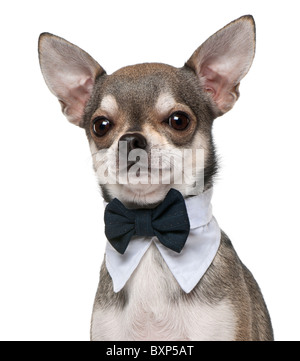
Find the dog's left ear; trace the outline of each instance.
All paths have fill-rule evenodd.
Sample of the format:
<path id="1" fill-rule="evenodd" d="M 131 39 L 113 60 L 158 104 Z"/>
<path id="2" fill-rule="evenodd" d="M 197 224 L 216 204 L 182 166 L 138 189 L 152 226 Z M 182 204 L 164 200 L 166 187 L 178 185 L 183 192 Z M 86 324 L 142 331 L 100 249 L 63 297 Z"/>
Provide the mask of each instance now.
<path id="1" fill-rule="evenodd" d="M 193 69 L 199 78 L 204 89 L 210 96 L 217 109 L 218 115 L 222 115 L 231 109 L 239 96 L 239 84 L 242 78 L 246 75 L 250 68 L 255 54 L 255 25 L 253 17 L 249 15 L 235 20 L 213 35 L 198 48 L 185 65 Z"/>

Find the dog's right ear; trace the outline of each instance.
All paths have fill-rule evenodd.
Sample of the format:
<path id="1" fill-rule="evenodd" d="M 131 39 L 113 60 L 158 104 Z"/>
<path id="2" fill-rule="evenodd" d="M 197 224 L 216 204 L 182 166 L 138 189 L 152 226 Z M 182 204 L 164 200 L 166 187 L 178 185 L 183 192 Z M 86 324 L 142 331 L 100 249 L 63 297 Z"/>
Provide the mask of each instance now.
<path id="1" fill-rule="evenodd" d="M 42 33 L 39 38 L 39 57 L 41 69 L 46 83 L 51 91 L 58 99 L 61 104 L 63 113 L 70 122 L 79 126 L 83 126 L 82 121 L 85 106 L 91 95 L 95 80 L 99 76 L 105 73 L 102 67 L 88 54 L 85 51 L 61 38 L 48 33 Z"/>

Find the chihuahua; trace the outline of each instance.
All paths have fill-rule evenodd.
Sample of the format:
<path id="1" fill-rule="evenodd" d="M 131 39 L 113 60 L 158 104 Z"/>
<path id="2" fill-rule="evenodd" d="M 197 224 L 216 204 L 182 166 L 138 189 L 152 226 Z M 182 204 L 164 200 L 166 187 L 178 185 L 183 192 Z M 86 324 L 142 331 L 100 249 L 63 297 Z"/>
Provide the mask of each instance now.
<path id="1" fill-rule="evenodd" d="M 94 304 L 91 325 L 91 340 L 164 340 L 168 341 L 229 340 L 274 340 L 269 314 L 259 287 L 250 272 L 239 259 L 229 239 L 212 216 L 210 203 L 214 178 L 218 169 L 212 134 L 213 120 L 229 111 L 238 99 L 240 80 L 249 72 L 255 53 L 255 24 L 252 16 L 248 15 L 233 21 L 206 40 L 192 55 L 182 68 L 156 63 L 148 63 L 125 67 L 109 75 L 89 54 L 64 39 L 48 33 L 41 34 L 39 40 L 39 56 L 42 73 L 51 92 L 58 98 L 64 114 L 70 122 L 85 129 L 91 150 L 94 167 L 106 206 L 104 216 L 107 245 Z M 202 162 L 202 167 L 198 166 L 196 152 Z M 194 169 L 188 177 L 189 167 Z M 175 168 L 180 177 L 175 177 Z"/>

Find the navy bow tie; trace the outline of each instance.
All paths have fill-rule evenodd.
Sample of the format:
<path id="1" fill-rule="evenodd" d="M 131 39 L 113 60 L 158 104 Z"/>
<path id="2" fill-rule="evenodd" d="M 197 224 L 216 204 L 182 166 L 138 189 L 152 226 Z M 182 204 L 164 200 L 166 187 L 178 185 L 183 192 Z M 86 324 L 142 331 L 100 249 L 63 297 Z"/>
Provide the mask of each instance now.
<path id="1" fill-rule="evenodd" d="M 132 237 L 136 235 L 140 236 L 151 237 L 156 236 L 163 245 L 178 253 L 180 253 L 186 242 L 190 229 L 189 220 L 184 199 L 180 192 L 171 188 L 163 202 L 153 209 L 128 209 L 116 198 L 111 201 L 106 207 L 104 216 L 105 226 L 105 233 L 107 238 L 111 244 L 119 253 L 123 255 Z"/>

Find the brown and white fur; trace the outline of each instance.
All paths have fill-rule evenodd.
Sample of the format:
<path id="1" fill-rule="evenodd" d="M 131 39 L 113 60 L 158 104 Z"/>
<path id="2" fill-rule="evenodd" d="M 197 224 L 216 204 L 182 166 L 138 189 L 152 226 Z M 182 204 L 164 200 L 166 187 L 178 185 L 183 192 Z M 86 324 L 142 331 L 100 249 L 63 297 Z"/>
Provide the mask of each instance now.
<path id="1" fill-rule="evenodd" d="M 40 65 L 47 85 L 60 101 L 63 112 L 69 121 L 85 129 L 93 157 L 94 167 L 100 182 L 102 175 L 99 169 L 100 164 L 114 162 L 117 156 L 119 139 L 143 138 L 145 150 L 158 149 L 162 152 L 186 148 L 202 148 L 205 154 L 204 190 L 212 187 L 217 165 L 212 136 L 213 120 L 231 109 L 239 96 L 239 84 L 251 66 L 255 51 L 255 25 L 252 16 L 244 16 L 234 21 L 213 35 L 198 48 L 182 68 L 175 68 L 165 64 L 149 63 L 125 67 L 110 75 L 88 54 L 76 46 L 56 36 L 47 33 L 41 34 L 39 41 Z M 273 333 L 269 315 L 260 290 L 252 275 L 239 259 L 228 237 L 222 232 L 221 243 L 215 259 L 196 287 L 188 295 L 182 291 L 154 245 L 150 247 L 124 288 L 119 293 L 114 293 L 111 279 L 104 261 L 101 268 L 99 285 L 94 304 L 91 327 L 91 340 L 273 340 Z M 129 207 L 151 207 L 161 202 L 170 188 L 177 188 L 186 198 L 190 195 L 188 185 L 178 184 L 109 184 L 101 185 L 103 197 L 108 202 L 116 197 Z M 183 112 L 189 119 L 189 125 L 183 130 L 175 129 L 166 121 L 176 112 Z M 105 120 L 105 134 L 100 136 L 94 133 L 95 118 Z M 140 146 L 137 139 L 135 147 Z"/>

